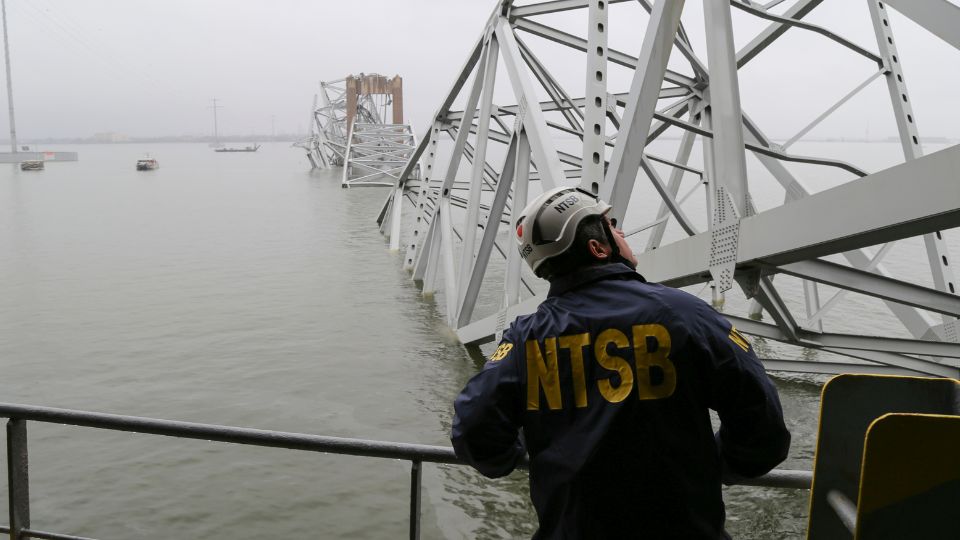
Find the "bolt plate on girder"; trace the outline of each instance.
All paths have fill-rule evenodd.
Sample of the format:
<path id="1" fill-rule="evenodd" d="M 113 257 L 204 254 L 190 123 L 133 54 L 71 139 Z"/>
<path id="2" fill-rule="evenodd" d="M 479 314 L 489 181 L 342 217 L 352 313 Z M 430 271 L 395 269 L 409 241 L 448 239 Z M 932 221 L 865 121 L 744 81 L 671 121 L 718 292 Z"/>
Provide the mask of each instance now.
<path id="1" fill-rule="evenodd" d="M 527 103 L 525 97 L 521 97 L 518 104 L 518 109 L 514 125 L 514 132 L 519 133 L 522 128 L 525 115 L 526 117 L 527 107 Z"/>
<path id="2" fill-rule="evenodd" d="M 740 221 L 735 208 L 726 189 L 720 185 L 716 187 L 716 201 L 711 238 L 710 256 L 708 268 L 719 292 L 727 291 L 732 287 L 737 257 Z"/>

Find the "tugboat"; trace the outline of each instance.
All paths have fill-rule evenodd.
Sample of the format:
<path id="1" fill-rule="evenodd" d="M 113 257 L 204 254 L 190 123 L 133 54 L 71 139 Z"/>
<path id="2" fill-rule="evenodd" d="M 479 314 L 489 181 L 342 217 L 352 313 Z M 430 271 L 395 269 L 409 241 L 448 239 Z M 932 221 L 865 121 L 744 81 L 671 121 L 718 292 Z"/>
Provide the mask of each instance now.
<path id="1" fill-rule="evenodd" d="M 160 168 L 158 163 L 155 159 L 150 158 L 146 159 L 142 159 L 138 160 L 136 166 L 136 170 L 139 171 L 154 170 Z"/>
<path id="2" fill-rule="evenodd" d="M 44 170 L 45 166 L 43 160 L 26 160 L 20 163 L 20 169 L 23 171 L 35 171 Z"/>

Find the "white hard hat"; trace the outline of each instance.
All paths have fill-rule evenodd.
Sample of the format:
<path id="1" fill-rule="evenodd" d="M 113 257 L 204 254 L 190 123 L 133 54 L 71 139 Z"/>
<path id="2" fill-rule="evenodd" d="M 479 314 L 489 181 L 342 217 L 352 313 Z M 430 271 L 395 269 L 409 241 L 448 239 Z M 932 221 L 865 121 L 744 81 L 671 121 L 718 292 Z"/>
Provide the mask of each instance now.
<path id="1" fill-rule="evenodd" d="M 536 274 L 538 269 L 545 260 L 563 253 L 573 244 L 579 223 L 588 216 L 601 216 L 610 210 L 611 206 L 590 193 L 573 187 L 559 187 L 545 192 L 528 204 L 520 213 L 514 224 L 516 232 L 516 243 L 522 257 Z"/>

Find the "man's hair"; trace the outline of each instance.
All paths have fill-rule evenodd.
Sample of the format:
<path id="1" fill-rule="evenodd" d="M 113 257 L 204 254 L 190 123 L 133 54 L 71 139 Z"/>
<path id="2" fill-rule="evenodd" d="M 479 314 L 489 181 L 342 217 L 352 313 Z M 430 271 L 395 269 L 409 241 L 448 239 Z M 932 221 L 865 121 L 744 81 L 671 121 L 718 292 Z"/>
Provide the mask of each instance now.
<path id="1" fill-rule="evenodd" d="M 558 255 L 545 260 L 538 268 L 537 276 L 550 281 L 587 267 L 607 264 L 608 260 L 599 260 L 592 256 L 588 247 L 589 240 L 593 239 L 605 245 L 610 245 L 602 215 L 592 215 L 586 217 L 578 224 L 574 240 L 569 249 Z"/>

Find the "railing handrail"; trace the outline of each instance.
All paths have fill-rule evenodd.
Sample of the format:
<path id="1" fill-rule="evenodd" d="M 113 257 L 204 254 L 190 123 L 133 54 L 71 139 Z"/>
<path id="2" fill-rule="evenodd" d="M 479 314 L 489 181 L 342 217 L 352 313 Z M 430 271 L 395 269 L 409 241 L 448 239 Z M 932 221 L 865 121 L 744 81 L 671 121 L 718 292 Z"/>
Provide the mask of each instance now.
<path id="1" fill-rule="evenodd" d="M 21 439 L 13 443 L 23 451 L 23 466 L 26 466 L 26 431 L 23 422 L 32 421 L 183 438 L 367 457 L 412 461 L 411 506 L 411 538 L 419 538 L 419 520 L 420 464 L 424 462 L 463 465 L 468 464 L 456 456 L 451 447 L 338 437 L 169 420 L 21 404 L 0 403 L 0 417 L 20 422 L 19 431 L 8 428 L 8 460 L 11 459 L 11 436 Z M 776 469 L 763 476 L 738 482 L 743 485 L 803 489 L 810 489 L 812 478 L 811 471 Z M 21 510 L 26 517 L 25 526 L 19 528 L 19 538 L 80 538 L 29 530 L 29 501 Z M 21 486 L 9 486 L 12 496 L 16 488 L 26 492 L 26 472 L 24 468 Z M 11 524 L 15 521 L 14 497 L 10 496 Z M 7 479 L 14 480 L 15 474 Z M 526 461 L 520 465 L 526 467 Z"/>
<path id="2" fill-rule="evenodd" d="M 368 457 L 397 459 L 437 463 L 466 465 L 467 463 L 456 456 L 452 448 L 442 446 L 337 437 L 189 422 L 38 406 L 4 403 L 0 403 L 0 418 L 11 418 L 95 428 L 251 445 L 312 451 Z M 799 470 L 777 469 L 761 477 L 743 480 L 740 484 L 747 485 L 809 489 L 812 472 Z"/>
<path id="3" fill-rule="evenodd" d="M 94 428 L 250 445 L 342 454 L 369 457 L 424 461 L 437 463 L 464 464 L 449 447 L 337 437 L 189 422 L 38 406 L 0 403 L 0 418 L 10 418 Z"/>

